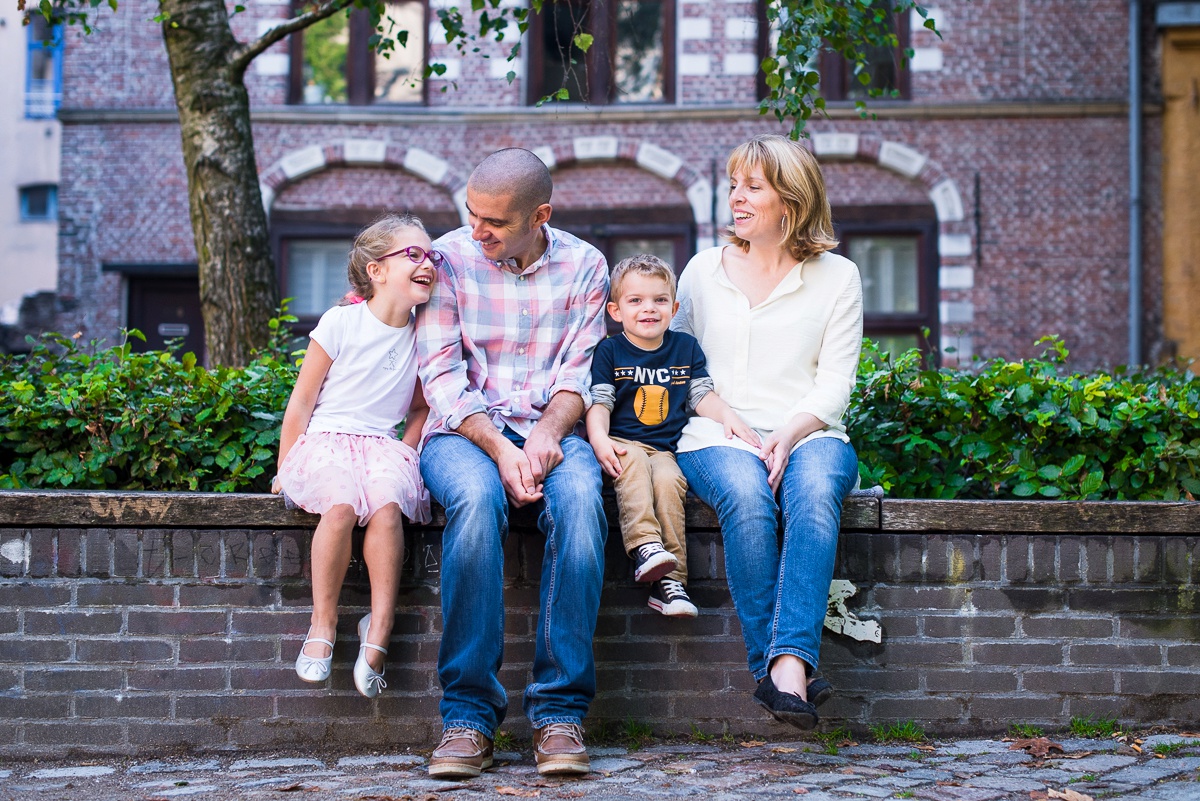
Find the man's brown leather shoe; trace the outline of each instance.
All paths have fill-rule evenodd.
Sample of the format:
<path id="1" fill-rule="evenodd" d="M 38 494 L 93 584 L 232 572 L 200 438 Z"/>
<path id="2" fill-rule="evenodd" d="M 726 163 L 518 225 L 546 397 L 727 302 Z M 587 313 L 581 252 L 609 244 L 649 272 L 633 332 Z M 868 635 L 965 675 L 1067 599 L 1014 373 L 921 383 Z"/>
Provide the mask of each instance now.
<path id="1" fill-rule="evenodd" d="M 440 743 L 431 755 L 428 772 L 431 777 L 456 779 L 478 777 L 482 770 L 492 767 L 493 762 L 493 741 L 480 732 L 464 727 L 452 727 L 444 731 Z"/>
<path id="2" fill-rule="evenodd" d="M 552 723 L 534 731 L 534 754 L 538 772 L 542 775 L 574 775 L 585 774 L 590 771 L 590 762 L 583 741 L 583 733 L 580 725 L 573 723 Z"/>

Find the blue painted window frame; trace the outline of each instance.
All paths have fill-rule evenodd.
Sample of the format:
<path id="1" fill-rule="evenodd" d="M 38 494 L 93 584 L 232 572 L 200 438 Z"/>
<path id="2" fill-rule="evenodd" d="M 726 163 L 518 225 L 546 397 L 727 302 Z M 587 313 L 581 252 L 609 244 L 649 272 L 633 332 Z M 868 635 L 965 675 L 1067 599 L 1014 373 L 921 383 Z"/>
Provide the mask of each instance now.
<path id="1" fill-rule="evenodd" d="M 44 40 L 36 34 L 38 26 L 30 24 L 27 28 L 27 48 L 25 94 L 25 118 L 55 118 L 61 102 L 62 91 L 63 35 L 63 24 L 55 25 L 50 30 L 50 39 Z M 54 76 L 50 79 L 35 80 L 33 76 L 33 62 L 36 54 L 48 50 Z"/>
<path id="2" fill-rule="evenodd" d="M 36 222 L 55 221 L 57 217 L 57 184 L 33 184 L 19 187 L 19 193 L 20 221 Z M 46 213 L 42 215 L 30 215 L 29 205 L 30 191 L 44 189 L 48 190 L 46 202 Z"/>

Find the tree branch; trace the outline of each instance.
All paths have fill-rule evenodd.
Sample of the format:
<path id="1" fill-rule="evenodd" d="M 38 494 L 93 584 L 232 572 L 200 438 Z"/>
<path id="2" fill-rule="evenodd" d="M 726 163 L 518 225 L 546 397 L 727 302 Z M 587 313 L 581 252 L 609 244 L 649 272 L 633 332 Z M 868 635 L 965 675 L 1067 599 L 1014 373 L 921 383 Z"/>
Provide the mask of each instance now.
<path id="1" fill-rule="evenodd" d="M 244 73 L 253 59 L 291 33 L 302 30 L 345 9 L 353 4 L 354 0 L 327 0 L 314 9 L 291 19 L 267 31 L 255 41 L 245 44 L 236 51 L 230 61 L 231 69 L 237 74 Z"/>

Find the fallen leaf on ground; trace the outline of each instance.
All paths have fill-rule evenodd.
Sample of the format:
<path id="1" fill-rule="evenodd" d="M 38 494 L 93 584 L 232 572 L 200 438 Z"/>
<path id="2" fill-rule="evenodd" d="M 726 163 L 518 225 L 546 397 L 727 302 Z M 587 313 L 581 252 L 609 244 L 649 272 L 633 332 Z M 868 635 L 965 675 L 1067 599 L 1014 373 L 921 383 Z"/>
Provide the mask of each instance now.
<path id="1" fill-rule="evenodd" d="M 1090 756 L 1095 752 L 1092 751 L 1085 751 L 1081 752 L 1073 752 L 1069 754 L 1064 753 L 1055 758 L 1068 759 L 1079 759 Z"/>
<path id="2" fill-rule="evenodd" d="M 283 787 L 275 788 L 277 792 L 316 791 L 320 789 L 316 786 L 302 783 L 295 783 Z"/>
<path id="3" fill-rule="evenodd" d="M 586 794 L 582 791 L 574 790 L 565 790 L 558 793 L 556 797 L 563 798 L 581 798 Z"/>
<path id="4" fill-rule="evenodd" d="M 753 740 L 749 740 L 738 743 L 740 746 L 745 748 L 760 747 L 766 744 L 765 741 Z"/>
<path id="5" fill-rule="evenodd" d="M 1139 754 L 1143 753 L 1143 749 L 1135 743 L 1128 746 L 1134 751 Z"/>
<path id="6" fill-rule="evenodd" d="M 1030 793 L 1030 801 L 1048 801 L 1049 795 L 1043 790 L 1032 790 Z"/>
<path id="7" fill-rule="evenodd" d="M 525 789 L 508 786 L 501 786 L 496 788 L 496 792 L 500 795 L 531 798 L 540 796 L 540 790 L 532 789 Z"/>
<path id="8" fill-rule="evenodd" d="M 794 753 L 798 750 L 796 748 L 788 747 L 775 747 L 771 749 L 772 753 L 778 753 L 783 754 Z"/>
<path id="9" fill-rule="evenodd" d="M 1044 737 L 1035 738 L 1021 739 L 1017 740 L 1011 745 L 1009 750 L 1023 750 L 1039 758 L 1045 758 L 1052 750 L 1056 751 L 1060 754 L 1064 753 L 1063 746 Z"/>
<path id="10" fill-rule="evenodd" d="M 1067 789 L 1061 792 L 1053 789 L 1048 789 L 1047 793 L 1048 799 L 1059 799 L 1062 801 L 1095 801 L 1092 797 L 1070 789 Z"/>
<path id="11" fill-rule="evenodd" d="M 801 787 L 793 788 L 793 793 L 798 795 L 807 794 L 809 791 L 806 789 Z"/>

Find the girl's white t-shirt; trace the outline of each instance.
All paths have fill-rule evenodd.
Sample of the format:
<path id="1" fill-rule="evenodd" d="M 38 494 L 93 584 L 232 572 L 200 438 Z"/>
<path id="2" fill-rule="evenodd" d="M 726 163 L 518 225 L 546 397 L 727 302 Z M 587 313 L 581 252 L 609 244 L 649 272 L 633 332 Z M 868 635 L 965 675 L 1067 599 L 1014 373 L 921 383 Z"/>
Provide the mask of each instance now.
<path id="1" fill-rule="evenodd" d="M 334 307 L 323 314 L 309 337 L 322 347 L 333 361 L 321 387 L 307 431 L 396 437 L 395 428 L 406 416 L 412 401 L 417 375 L 415 343 L 415 321 L 411 316 L 405 328 L 395 328 L 380 321 L 371 312 L 366 302 Z"/>

